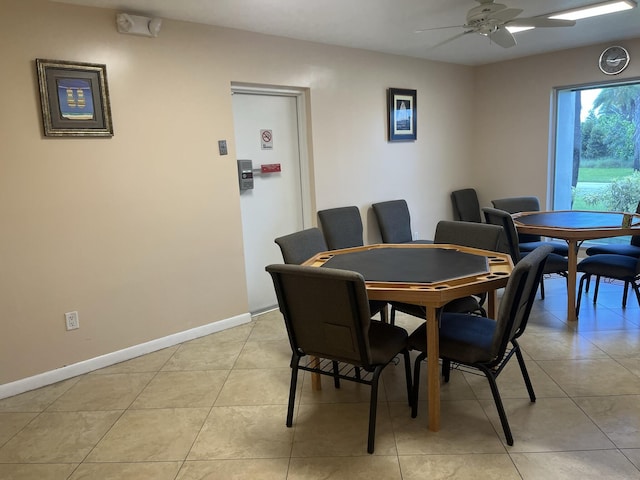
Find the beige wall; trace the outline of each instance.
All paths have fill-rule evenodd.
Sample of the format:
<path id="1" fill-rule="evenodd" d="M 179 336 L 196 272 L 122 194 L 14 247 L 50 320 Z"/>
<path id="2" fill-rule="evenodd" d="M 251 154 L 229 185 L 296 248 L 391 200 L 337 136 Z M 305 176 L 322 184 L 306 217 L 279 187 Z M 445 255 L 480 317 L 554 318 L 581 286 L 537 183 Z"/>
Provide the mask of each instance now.
<path id="1" fill-rule="evenodd" d="M 632 79 L 640 80 L 640 39 L 614 41 L 627 48 L 631 56 L 630 64 L 622 74 L 613 77 L 602 74 L 598 67 L 598 59 L 603 49 L 611 44 L 597 45 L 524 58 L 476 68 L 474 148 L 475 161 L 470 166 L 479 186 L 480 204 L 489 206 L 491 199 L 519 195 L 537 195 L 545 208 L 547 196 L 547 181 L 549 174 L 549 151 L 551 124 L 550 109 L 554 87 L 565 87 Z"/>
<path id="2" fill-rule="evenodd" d="M 408 199 L 415 229 L 427 238 L 440 218 L 450 218 L 449 190 L 479 182 L 468 169 L 476 160 L 473 148 L 474 69 L 165 20 L 158 39 L 117 34 L 114 11 L 77 7 L 40 0 L 3 0 L 0 6 L 0 55 L 2 59 L 0 129 L 0 302 L 2 330 L 0 337 L 0 385 L 161 337 L 246 313 L 247 306 L 230 94 L 231 81 L 308 88 L 310 93 L 311 144 L 317 209 L 355 203 L 369 222 L 369 203 L 394 198 Z M 104 63 L 107 67 L 115 134 L 112 139 L 43 138 L 34 60 L 38 58 Z M 385 142 L 386 90 L 389 86 L 418 90 L 418 142 L 398 144 Z M 81 329 L 66 333 L 63 313 L 79 310 Z M 221 157 L 217 153 L 218 139 L 228 139 L 231 154 Z M 372 223 L 365 227 L 370 241 L 378 239 Z"/>

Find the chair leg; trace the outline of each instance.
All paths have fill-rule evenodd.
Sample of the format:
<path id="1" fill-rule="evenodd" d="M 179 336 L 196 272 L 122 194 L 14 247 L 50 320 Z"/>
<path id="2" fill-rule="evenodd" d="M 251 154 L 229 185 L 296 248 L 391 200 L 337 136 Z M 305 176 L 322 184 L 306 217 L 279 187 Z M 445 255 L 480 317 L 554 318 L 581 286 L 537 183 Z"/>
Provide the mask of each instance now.
<path id="1" fill-rule="evenodd" d="M 625 281 L 624 283 L 623 296 L 622 307 L 625 308 L 627 303 L 628 293 L 629 282 Z"/>
<path id="2" fill-rule="evenodd" d="M 544 280 L 543 276 L 541 276 L 539 286 L 541 298 L 543 301 L 545 297 L 544 286 Z"/>
<path id="3" fill-rule="evenodd" d="M 597 300 L 598 292 L 599 292 L 600 276 L 598 275 L 596 275 L 596 282 L 594 291 L 593 304 L 596 304 Z"/>
<path id="4" fill-rule="evenodd" d="M 519 344 L 514 340 L 512 342 L 514 346 L 515 350 L 516 357 L 518 361 L 521 371 L 531 402 L 535 402 L 536 398 L 535 394 L 524 360 Z"/>
<path id="5" fill-rule="evenodd" d="M 450 377 L 451 364 L 449 359 L 442 358 L 442 375 L 444 379 L 445 383 L 449 383 Z"/>
<path id="6" fill-rule="evenodd" d="M 380 312 L 380 317 L 382 322 L 387 323 L 389 322 L 389 311 L 388 304 L 386 304 Z"/>
<path id="7" fill-rule="evenodd" d="M 413 383 L 412 408 L 411 417 L 416 419 L 418 408 L 419 385 L 420 371 L 420 367 L 421 363 L 426 357 L 426 353 L 422 352 L 418 356 L 415 361 L 414 366 L 414 379 Z"/>
<path id="8" fill-rule="evenodd" d="M 411 369 L 409 351 L 405 350 L 403 353 L 405 368 L 405 373 L 407 388 L 408 402 L 410 407 L 413 407 L 413 392 L 411 376 Z"/>
<path id="9" fill-rule="evenodd" d="M 295 356 L 292 357 L 291 366 L 292 371 L 291 373 L 290 390 L 289 394 L 288 407 L 286 422 L 286 426 L 291 428 L 294 410 L 295 398 L 297 383 L 298 367 L 299 361 L 299 357 Z"/>
<path id="10" fill-rule="evenodd" d="M 371 394 L 370 405 L 369 420 L 368 441 L 367 452 L 371 454 L 374 453 L 375 433 L 376 422 L 377 406 L 378 383 L 380 374 L 383 367 L 376 367 L 373 373 L 373 377 L 371 385 Z"/>
<path id="11" fill-rule="evenodd" d="M 587 293 L 589 292 L 590 282 L 590 277 L 589 277 L 586 283 L 585 292 Z"/>
<path id="12" fill-rule="evenodd" d="M 512 446 L 514 442 L 513 439 L 502 401 L 500 396 L 495 378 L 492 372 L 488 369 L 484 367 L 479 367 L 483 372 L 488 380 L 493 396 L 506 439 L 508 445 Z"/>
<path id="13" fill-rule="evenodd" d="M 334 387 L 336 388 L 340 388 L 340 380 L 338 376 L 339 374 L 339 366 L 337 361 L 332 361 L 333 371 L 334 383 Z"/>
<path id="14" fill-rule="evenodd" d="M 631 282 L 631 285 L 635 292 L 638 303 L 639 307 L 640 305 L 640 288 L 635 282 Z"/>
<path id="15" fill-rule="evenodd" d="M 391 325 L 395 325 L 395 321 L 396 309 L 393 305 L 390 310 L 389 321 L 389 322 Z"/>
<path id="16" fill-rule="evenodd" d="M 576 318 L 578 317 L 580 310 L 581 300 L 584 281 L 586 280 L 588 284 L 590 280 L 590 275 L 588 274 L 584 274 L 581 278 L 579 283 L 577 300 L 576 305 Z"/>

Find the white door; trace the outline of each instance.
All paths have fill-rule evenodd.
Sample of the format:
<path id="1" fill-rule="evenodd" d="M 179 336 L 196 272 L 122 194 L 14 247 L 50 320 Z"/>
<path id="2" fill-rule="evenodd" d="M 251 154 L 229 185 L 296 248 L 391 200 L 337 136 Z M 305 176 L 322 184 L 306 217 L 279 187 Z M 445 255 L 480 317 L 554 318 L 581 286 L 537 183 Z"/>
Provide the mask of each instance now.
<path id="1" fill-rule="evenodd" d="M 299 130 L 298 126 L 300 97 L 295 95 L 246 93 L 233 90 L 233 106 L 237 159 L 252 159 L 254 174 L 254 189 L 240 191 L 246 273 L 250 313 L 257 313 L 274 307 L 277 303 L 271 279 L 265 269 L 267 264 L 284 262 L 279 248 L 274 242 L 274 238 L 304 229 L 304 192 L 306 188 L 301 179 L 301 172 L 307 171 L 301 164 Z M 262 173 L 261 166 L 280 164 L 280 172 Z"/>

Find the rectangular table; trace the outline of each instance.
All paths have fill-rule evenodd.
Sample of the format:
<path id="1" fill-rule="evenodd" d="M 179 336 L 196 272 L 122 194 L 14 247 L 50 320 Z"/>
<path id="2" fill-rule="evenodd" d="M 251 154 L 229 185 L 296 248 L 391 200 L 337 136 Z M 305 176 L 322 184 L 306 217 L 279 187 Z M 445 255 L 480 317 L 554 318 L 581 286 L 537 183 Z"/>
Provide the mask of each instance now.
<path id="1" fill-rule="evenodd" d="M 369 299 L 401 302 L 420 305 L 426 308 L 427 336 L 428 406 L 429 429 L 437 432 L 440 428 L 440 384 L 438 324 L 441 307 L 455 299 L 486 292 L 488 297 L 488 315 L 495 319 L 496 305 L 496 290 L 506 286 L 513 264 L 509 255 L 500 253 L 448 244 L 380 244 L 318 253 L 303 264 L 322 268 L 333 258 L 343 256 L 347 262 L 338 262 L 340 268 L 350 264 L 350 269 L 362 273 L 365 278 Z M 319 377 L 315 386 L 319 387 Z"/>

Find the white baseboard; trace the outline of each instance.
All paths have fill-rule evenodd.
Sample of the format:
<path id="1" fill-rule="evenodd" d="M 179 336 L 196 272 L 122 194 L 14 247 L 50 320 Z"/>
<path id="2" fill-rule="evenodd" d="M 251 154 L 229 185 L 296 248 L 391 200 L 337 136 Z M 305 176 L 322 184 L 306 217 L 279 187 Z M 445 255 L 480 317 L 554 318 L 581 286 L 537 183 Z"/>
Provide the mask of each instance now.
<path id="1" fill-rule="evenodd" d="M 197 338 L 250 322 L 252 316 L 248 313 L 240 315 L 177 333 L 90 359 L 29 377 L 5 384 L 0 385 L 0 399 L 5 398 L 48 385 L 134 358 Z"/>

